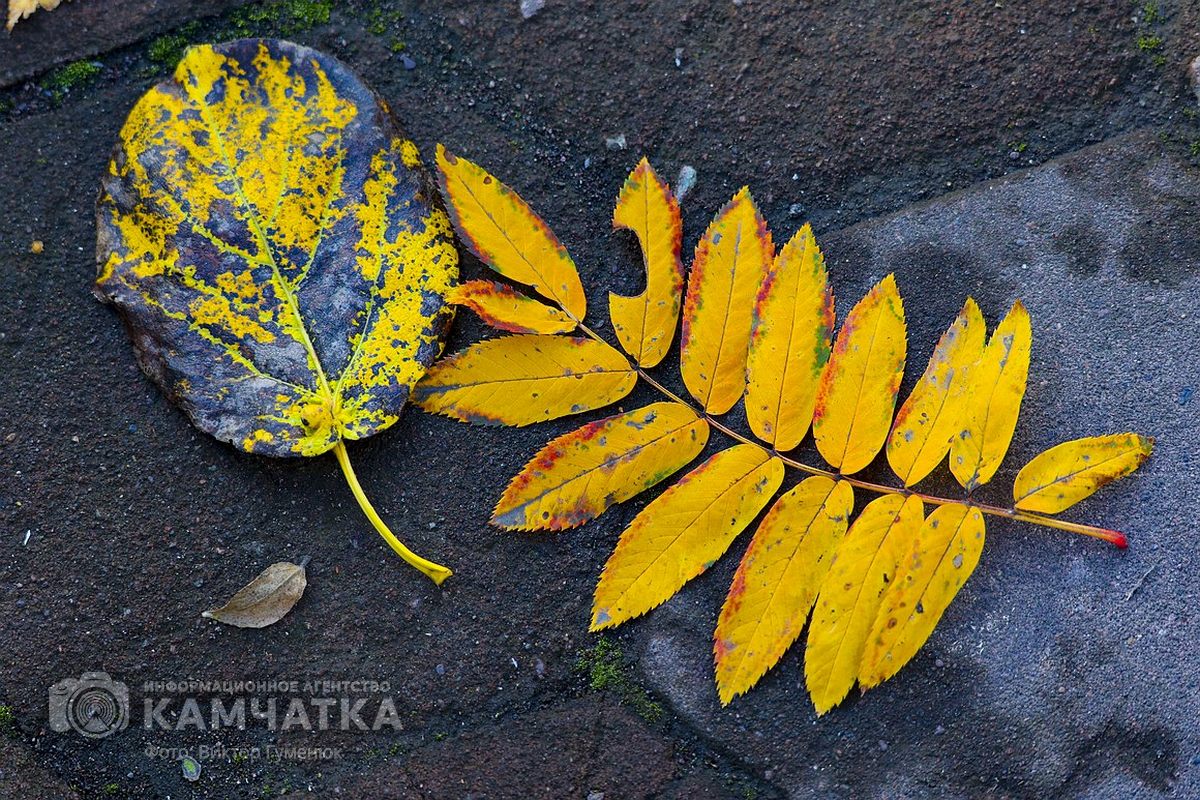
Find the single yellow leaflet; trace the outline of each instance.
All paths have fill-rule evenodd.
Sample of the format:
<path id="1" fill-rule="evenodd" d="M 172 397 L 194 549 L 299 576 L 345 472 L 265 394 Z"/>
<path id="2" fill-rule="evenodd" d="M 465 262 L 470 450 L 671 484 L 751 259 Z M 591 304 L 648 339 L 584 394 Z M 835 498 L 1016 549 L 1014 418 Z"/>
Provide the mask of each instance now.
<path id="1" fill-rule="evenodd" d="M 586 312 L 586 298 L 573 260 L 545 222 L 537 216 L 518 194 L 473 162 L 454 155 L 439 144 L 436 155 L 442 193 L 455 228 L 462 242 L 484 263 L 505 277 L 531 287 L 541 295 L 552 300 L 577 320 L 582 320 Z"/>
<path id="2" fill-rule="evenodd" d="M 29 16 L 39 9 L 53 10 L 60 4 L 62 0 L 8 0 L 8 14 L 6 26 L 7 30 L 11 32 L 17 22 Z"/>
<path id="3" fill-rule="evenodd" d="M 596 517 L 613 504 L 623 502 L 674 474 L 698 455 L 708 440 L 709 425 L 688 406 L 673 402 L 661 402 L 594 422 L 551 441 L 512 479 L 493 512 L 491 523 L 508 530 L 560 530 L 577 526 Z"/>
<path id="4" fill-rule="evenodd" d="M 984 546 L 985 524 L 980 510 L 958 503 L 942 505 L 934 510 L 922 526 L 911 549 L 902 560 L 895 577 L 885 592 L 867 642 L 858 680 L 864 690 L 875 686 L 893 676 L 911 659 L 930 636 L 945 610 L 976 567 Z"/>
<path id="5" fill-rule="evenodd" d="M 513 333 L 553 334 L 571 332 L 578 324 L 561 310 L 547 305 L 520 293 L 506 285 L 486 280 L 472 280 L 454 287 L 446 298 L 451 303 L 468 307 L 489 326 Z"/>
<path id="6" fill-rule="evenodd" d="M 822 715 L 844 699 L 856 680 L 867 638 L 878 611 L 884 590 L 894 578 L 901 559 L 910 549 L 924 519 L 922 500 L 914 496 L 885 495 L 868 504 L 854 522 L 835 554 L 829 573 L 823 583 L 815 605 L 805 653 L 805 677 L 810 696 L 818 715 Z"/>
<path id="7" fill-rule="evenodd" d="M 968 402 L 966 391 L 968 369 L 982 355 L 986 336 L 986 325 L 979 308 L 973 299 L 968 298 L 962 310 L 940 340 L 924 373 L 896 415 L 887 446 L 887 458 L 893 470 L 906 486 L 911 486 L 926 477 L 945 457 L 951 447 L 951 438 L 961 432 L 963 418 Z"/>
<path id="8" fill-rule="evenodd" d="M 733 540 L 770 500 L 784 478 L 784 463 L 757 446 L 744 444 L 719 452 L 683 477 L 643 509 L 626 528 L 605 567 L 595 591 L 591 623 L 593 631 L 615 626 L 649 611 L 674 595 L 686 582 L 701 574 L 724 553 Z"/>
<path id="9" fill-rule="evenodd" d="M 1069 441 L 1048 449 L 1031 460 L 1018 474 L 1014 483 L 1013 493 L 1016 509 L 1055 515 L 1090 496 L 1107 484 L 1131 474 L 1150 456 L 1153 450 L 1154 439 L 1133 433 L 1121 433 Z"/>
<path id="10" fill-rule="evenodd" d="M 641 294 L 630 297 L 609 293 L 610 315 L 616 336 L 623 347 L 639 365 L 649 368 L 661 362 L 670 347 L 679 315 L 683 282 L 683 269 L 681 261 L 682 222 L 678 203 L 667 184 L 659 178 L 644 157 L 625 181 L 614 209 L 613 224 L 615 229 L 625 228 L 635 233 L 641 245 L 646 273 L 646 288 Z"/>
<path id="11" fill-rule="evenodd" d="M 893 275 L 889 274 L 853 308 L 843 323 L 817 392 L 813 429 L 818 450 L 824 459 L 843 474 L 850 475 L 866 467 L 878 453 L 887 436 L 905 363 L 906 351 L 906 331 L 903 305 Z"/>
<path id="12" fill-rule="evenodd" d="M 1011 443 L 1027 381 L 1032 335 L 1029 315 L 1022 303 L 1017 301 L 993 333 L 981 359 L 971 367 L 962 429 L 952 440 L 950 454 L 950 470 L 961 485 L 970 492 L 988 482 L 999 467 Z"/>
<path id="13" fill-rule="evenodd" d="M 591 339 L 520 334 L 482 341 L 437 363 L 414 390 L 413 400 L 421 409 L 476 424 L 520 426 L 596 409 L 617 401 L 632 391 L 638 376 L 624 356 L 611 346 Z"/>
<path id="14" fill-rule="evenodd" d="M 681 371 L 685 386 L 707 412 L 718 415 L 726 412 L 742 397 L 746 382 L 746 362 L 756 296 L 771 266 L 773 251 L 770 234 L 747 188 L 743 188 L 716 215 L 698 244 L 690 271 L 683 313 L 681 340 Z"/>
<path id="15" fill-rule="evenodd" d="M 777 254 L 772 270 L 757 299 L 747 363 L 746 415 L 754 434 L 783 452 L 793 449 L 803 440 L 812 421 L 818 384 L 830 354 L 831 334 L 834 322 L 834 302 L 823 257 L 810 228 L 806 223 Z"/>
<path id="16" fill-rule="evenodd" d="M 722 705 L 750 689 L 783 655 L 800 634 L 819 589 L 828 572 L 834 552 L 844 537 L 855 498 L 850 484 L 815 475 L 807 479 L 782 496 L 763 519 L 738 568 L 724 604 L 714 636 L 714 654 L 717 686 Z"/>

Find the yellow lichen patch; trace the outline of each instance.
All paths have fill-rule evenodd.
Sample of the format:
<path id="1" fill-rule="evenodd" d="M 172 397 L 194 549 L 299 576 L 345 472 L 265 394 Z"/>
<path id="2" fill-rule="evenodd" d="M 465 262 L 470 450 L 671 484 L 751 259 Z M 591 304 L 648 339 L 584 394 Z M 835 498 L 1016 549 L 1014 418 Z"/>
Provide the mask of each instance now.
<path id="1" fill-rule="evenodd" d="M 411 168 L 419 167 L 421 162 L 419 151 L 415 143 L 410 140 L 403 140 L 400 145 L 400 154 L 402 162 L 406 167 Z"/>
<path id="2" fill-rule="evenodd" d="M 342 411 L 343 436 L 352 439 L 361 438 L 393 422 L 398 411 L 380 406 L 373 390 L 413 386 L 425 372 L 425 365 L 440 353 L 442 331 L 431 323 L 428 307 L 442 305 L 453 286 L 457 271 L 457 253 L 450 241 L 450 221 L 441 209 L 431 209 L 418 228 L 409 227 L 404 221 L 405 217 L 390 199 L 399 180 L 390 154 L 380 153 L 372 163 L 374 178 L 365 184 L 365 201 L 354 209 L 362 233 L 356 251 L 358 272 L 375 288 L 356 321 L 359 334 L 351 339 L 352 351 L 348 364 L 338 379 L 336 389 Z M 395 151 L 403 143 L 397 140 L 392 143 Z"/>
<path id="3" fill-rule="evenodd" d="M 250 337 L 260 342 L 272 342 L 275 336 L 248 316 L 237 312 L 234 303 L 227 297 L 220 295 L 198 297 L 189 304 L 188 310 L 195 325 L 224 329 L 237 338 Z"/>

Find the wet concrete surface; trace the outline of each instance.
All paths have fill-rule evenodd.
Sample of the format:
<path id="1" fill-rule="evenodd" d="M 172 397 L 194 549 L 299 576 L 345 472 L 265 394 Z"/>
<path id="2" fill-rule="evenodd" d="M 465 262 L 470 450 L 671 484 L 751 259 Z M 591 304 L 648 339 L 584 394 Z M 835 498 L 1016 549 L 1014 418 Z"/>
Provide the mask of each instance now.
<path id="1" fill-rule="evenodd" d="M 913 666 L 875 692 L 814 723 L 793 651 L 753 694 L 720 711 L 712 685 L 707 639 L 736 558 L 733 553 L 669 604 L 615 634 L 631 681 L 648 686 L 663 715 L 648 721 L 613 691 L 595 691 L 578 663 L 596 641 L 585 632 L 593 581 L 637 500 L 580 530 L 556 536 L 506 536 L 484 523 L 506 481 L 544 441 L 579 424 L 569 419 L 524 430 L 476 429 L 415 412 L 350 452 L 367 491 L 401 538 L 457 569 L 442 591 L 392 557 L 362 518 L 331 457 L 304 462 L 249 458 L 193 430 L 141 375 L 117 319 L 91 298 L 97 181 L 127 109 L 168 68 L 149 56 L 154 36 L 200 11 L 91 0 L 112 18 L 110 48 L 70 26 L 84 1 L 18 25 L 7 52 L 45 54 L 2 80 L 0 231 L 0 359 L 0 470 L 1 700 L 16 716 L 0 754 L 0 791 L 23 796 L 238 798 L 312 792 L 324 797 L 968 797 L 1194 797 L 1197 787 L 1194 547 L 1189 534 L 1196 447 L 1195 281 L 1197 169 L 1189 147 L 1200 138 L 1185 74 L 1200 17 L 1193 3 L 1162 4 L 1153 23 L 1138 6 L 1089 2 L 1061 8 L 913 3 L 888 14 L 866 4 L 715 3 L 683 10 L 671 3 L 548 5 L 527 21 L 513 4 L 353 3 L 334 10 L 330 23 L 288 35 L 344 58 L 386 97 L 426 154 L 438 140 L 487 166 L 522 192 L 571 248 L 597 311 L 608 290 L 635 291 L 641 264 L 628 239 L 609 235 L 612 197 L 642 151 L 669 177 L 690 163 L 700 177 L 684 208 L 687 252 L 718 205 L 748 181 L 779 238 L 810 217 L 829 257 L 841 310 L 885 272 L 895 271 L 907 304 L 915 365 L 969 292 L 994 322 L 1017 296 L 1033 311 L 1035 346 L 1030 388 L 1012 455 L 994 490 L 998 498 L 1021 460 L 1060 439 L 1131 427 L 1159 438 L 1159 452 L 1140 476 L 1081 505 L 1078 517 L 1123 527 L 1133 544 L 1124 555 L 1059 533 L 995 524 L 981 566 Z M 45 690 L 60 679 L 102 669 L 129 684 L 136 711 L 148 680 L 265 678 L 387 681 L 401 708 L 402 728 L 377 733 L 129 730 L 95 743 L 49 730 Z M 309 592 L 289 618 L 262 632 L 225 629 L 198 617 L 272 561 L 311 556 Z M 195 784 L 183 780 L 178 762 L 146 748 L 315 744 L 339 749 L 338 758 L 310 761 L 212 758 Z M 100 75 L 57 96 L 40 85 L 55 66 L 75 58 L 95 59 Z M 195 40 L 225 36 L 238 26 L 227 11 L 189 30 Z M 449 343 L 458 348 L 486 332 L 462 314 Z M 604 140 L 622 132 L 630 149 L 608 150 Z M 677 386 L 671 355 L 659 374 Z M 1149 52 L 1137 45 L 1148 34 L 1163 40 Z M 266 13 L 252 32 L 276 33 Z M 640 387 L 626 404 L 653 398 Z"/>

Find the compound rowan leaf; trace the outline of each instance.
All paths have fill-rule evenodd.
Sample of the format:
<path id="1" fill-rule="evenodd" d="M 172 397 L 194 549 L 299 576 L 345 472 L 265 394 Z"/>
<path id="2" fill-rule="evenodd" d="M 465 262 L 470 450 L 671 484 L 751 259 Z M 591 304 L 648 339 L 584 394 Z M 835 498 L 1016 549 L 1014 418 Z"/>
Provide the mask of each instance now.
<path id="1" fill-rule="evenodd" d="M 106 174 L 98 204 L 98 297 L 116 307 L 125 322 L 142 368 L 200 429 L 249 452 L 274 456 L 311 456 L 334 449 L 347 470 L 343 440 L 365 438 L 395 423 L 414 385 L 439 353 L 454 310 L 443 298 L 458 276 L 448 216 L 436 207 L 436 189 L 420 166 L 418 154 L 377 97 L 343 64 L 311 49 L 276 40 L 242 40 L 217 46 L 190 48 L 170 80 L 148 90 L 129 114 Z"/>
<path id="2" fill-rule="evenodd" d="M 1019 299 L 994 331 L 982 356 L 970 369 L 962 429 L 952 440 L 950 452 L 950 466 L 953 475 L 964 488 L 971 491 L 988 482 L 999 467 L 1011 443 L 1026 385 L 1031 349 L 1031 328 L 1029 314 Z"/>
<path id="3" fill-rule="evenodd" d="M 267 455 L 315 455 L 331 449 L 340 439 L 362 439 L 394 423 L 413 385 L 437 355 L 453 311 L 442 299 L 458 273 L 446 216 L 431 204 L 433 196 L 410 143 L 402 137 L 373 94 L 336 60 L 284 42 L 243 40 L 225 45 L 192 47 L 177 68 L 174 79 L 150 90 L 135 106 L 124 127 L 100 197 L 97 295 L 121 312 L 144 370 L 204 430 L 247 451 Z"/>
<path id="4" fill-rule="evenodd" d="M 818 385 L 830 352 L 831 334 L 834 322 L 834 301 L 823 257 L 810 228 L 806 223 L 776 255 L 773 267 L 757 298 L 747 363 L 746 413 L 749 425 L 756 435 L 780 451 L 788 451 L 798 446 L 807 433 L 813 417 Z"/>
<path id="5" fill-rule="evenodd" d="M 296 564 L 289 562 L 277 562 L 270 565 L 244 587 L 238 591 L 221 607 L 202 612 L 201 616 L 234 626 L 246 628 L 263 628 L 277 622 L 291 610 L 302 596 L 307 586 L 305 564 Z"/>
<path id="6" fill-rule="evenodd" d="M 591 624 L 592 631 L 614 626 L 647 612 L 671 597 L 688 581 L 702 573 L 724 553 L 734 539 L 768 503 L 782 481 L 785 469 L 782 461 L 755 445 L 741 444 L 717 453 L 667 489 L 664 493 L 645 507 L 623 532 L 604 569 L 595 592 Z"/>
<path id="7" fill-rule="evenodd" d="M 858 676 L 862 656 L 885 590 L 894 578 L 902 558 L 908 553 L 923 521 L 923 504 L 917 496 L 884 495 L 867 505 L 853 524 L 837 550 L 816 602 L 805 652 L 805 676 L 809 693 L 818 715 L 822 715 L 845 698 Z"/>
<path id="8" fill-rule="evenodd" d="M 943 613 L 977 565 L 984 544 L 985 524 L 979 509 L 952 502 L 935 509 L 925 521 L 884 594 L 870 633 L 859 672 L 859 683 L 864 690 L 875 686 L 896 674 L 916 653 L 932 633 Z"/>
<path id="9" fill-rule="evenodd" d="M 817 392 L 813 428 L 818 451 L 828 463 L 847 475 L 860 471 L 875 458 L 887 437 L 906 358 L 906 330 L 903 304 L 893 275 L 889 274 L 854 307 L 843 322 Z"/>
<path id="10" fill-rule="evenodd" d="M 602 514 L 609 506 L 629 499 L 672 475 L 695 458 L 706 445 L 710 425 L 686 405 L 674 402 L 662 402 L 603 419 L 554 439 L 541 450 L 509 484 L 494 511 L 491 523 L 509 530 L 560 530 L 578 526 Z"/>
<path id="11" fill-rule="evenodd" d="M 455 228 L 462 242 L 484 263 L 505 277 L 531 287 L 544 297 L 553 301 L 577 320 L 582 320 L 586 312 L 586 299 L 578 272 L 572 259 L 549 227 L 524 201 L 518 194 L 475 163 L 454 155 L 439 144 L 436 155 L 441 191 Z"/>
<path id="12" fill-rule="evenodd" d="M 621 353 L 605 343 L 588 338 L 520 334 L 481 341 L 437 363 L 414 390 L 414 402 L 423 409 L 475 424 L 521 426 L 605 407 L 627 395 L 636 384 L 637 374 Z"/>
<path id="13" fill-rule="evenodd" d="M 773 255 L 771 236 L 747 188 L 743 188 L 716 215 L 698 244 L 691 267 L 684 306 L 681 339 L 681 372 L 687 390 L 710 413 L 719 415 L 728 411 L 742 396 L 746 381 L 746 362 L 752 325 L 755 298 L 770 269 Z"/>
<path id="14" fill-rule="evenodd" d="M 8 31 L 12 31 L 17 22 L 31 15 L 40 8 L 47 11 L 55 9 L 63 0 L 8 0 L 8 14 L 6 27 Z"/>
<path id="15" fill-rule="evenodd" d="M 1152 453 L 1155 440 L 1132 433 L 1121 433 L 1073 440 L 1057 445 L 1036 456 L 1019 472 L 1014 482 L 1013 493 L 1016 508 L 1047 514 L 1056 514 L 1087 498 L 1104 486 L 1134 472 Z"/>
<path id="16" fill-rule="evenodd" d="M 779 498 L 760 524 L 738 568 L 723 607 L 714 636 L 714 654 L 717 686 L 722 705 L 754 686 L 763 675 L 776 664 L 799 635 L 832 561 L 832 556 L 845 534 L 855 498 L 850 484 L 817 475 L 807 479 Z"/>
<path id="17" fill-rule="evenodd" d="M 683 269 L 681 261 L 682 222 L 678 202 L 666 183 L 659 178 L 644 157 L 626 180 L 617 200 L 613 216 L 614 229 L 624 228 L 634 232 L 641 246 L 646 274 L 646 288 L 641 294 L 630 297 L 609 293 L 609 306 L 615 334 L 624 349 L 643 367 L 653 367 L 662 361 L 670 346 L 679 315 L 683 282 Z"/>
<path id="18" fill-rule="evenodd" d="M 507 285 L 485 280 L 471 280 L 453 288 L 447 298 L 451 303 L 468 307 L 489 326 L 512 333 L 554 334 L 571 332 L 578 324 L 562 311 L 520 293 Z"/>
<path id="19" fill-rule="evenodd" d="M 968 368 L 982 356 L 986 334 L 986 325 L 979 308 L 973 299 L 968 298 L 962 310 L 939 341 L 924 373 L 896 415 L 887 446 L 887 458 L 893 470 L 906 486 L 911 486 L 924 478 L 944 459 L 950 448 L 952 437 L 961 432 L 968 400 L 966 393 Z"/>

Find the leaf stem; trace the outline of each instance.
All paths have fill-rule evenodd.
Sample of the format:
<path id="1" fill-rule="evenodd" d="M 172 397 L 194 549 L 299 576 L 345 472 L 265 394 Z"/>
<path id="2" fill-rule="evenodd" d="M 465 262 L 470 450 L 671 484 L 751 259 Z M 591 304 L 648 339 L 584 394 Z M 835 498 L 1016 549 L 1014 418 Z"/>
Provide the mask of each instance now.
<path id="1" fill-rule="evenodd" d="M 902 487 L 893 487 L 843 475 L 837 472 L 808 465 L 784 455 L 734 430 L 679 396 L 648 374 L 642 367 L 631 360 L 631 366 L 643 380 L 671 400 L 688 406 L 705 418 L 709 425 L 741 443 L 753 445 L 779 458 L 784 464 L 811 475 L 817 475 L 844 481 L 855 487 L 876 493 L 919 497 L 923 502 L 933 505 L 943 505 L 962 503 L 976 508 L 982 513 L 1084 535 L 1103 540 L 1123 550 L 1128 546 L 1127 538 L 1121 532 L 1090 525 L 1065 521 L 1033 513 L 975 502 L 968 497 L 964 499 L 945 498 L 926 494 Z M 577 319 L 581 331 L 597 341 L 606 343 L 604 339 Z"/>
<path id="2" fill-rule="evenodd" d="M 343 440 L 339 440 L 333 449 L 348 484 L 360 507 L 377 531 L 397 554 L 406 562 L 427 576 L 440 586 L 444 580 L 453 574 L 450 569 L 423 558 L 410 550 L 394 535 L 380 517 L 366 496 L 354 472 Z"/>

